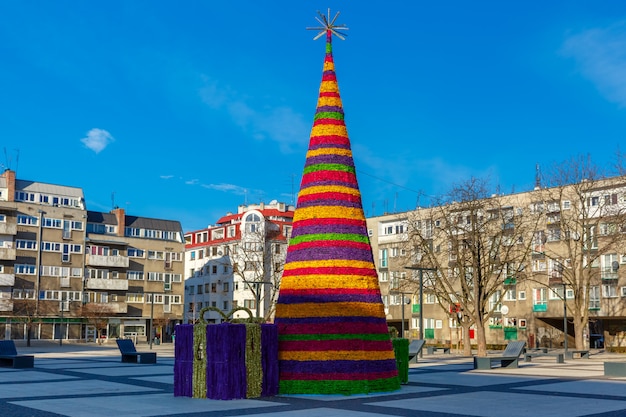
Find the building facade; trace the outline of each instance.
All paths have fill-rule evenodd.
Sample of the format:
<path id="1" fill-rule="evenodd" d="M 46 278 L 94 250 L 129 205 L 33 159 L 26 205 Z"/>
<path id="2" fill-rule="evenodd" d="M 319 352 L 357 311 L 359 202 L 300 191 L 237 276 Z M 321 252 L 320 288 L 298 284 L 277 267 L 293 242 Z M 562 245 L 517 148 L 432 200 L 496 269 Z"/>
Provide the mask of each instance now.
<path id="1" fill-rule="evenodd" d="M 461 329 L 464 319 L 462 297 L 463 291 L 474 291 L 471 287 L 453 279 L 461 271 L 468 283 L 476 272 L 476 265 L 463 267 L 463 249 L 475 244 L 475 239 L 468 236 L 470 225 L 479 223 L 483 228 L 491 218 L 498 222 L 500 231 L 498 258 L 490 268 L 498 277 L 497 286 L 491 289 L 485 303 L 489 315 L 484 325 L 488 345 L 503 345 L 509 340 L 525 340 L 530 346 L 563 347 L 566 336 L 569 347 L 576 345 L 578 336 L 587 347 L 619 348 L 626 345 L 626 242 L 626 176 L 592 181 L 585 181 L 509 195 L 493 195 L 480 201 L 475 212 L 470 215 L 461 203 L 451 202 L 445 205 L 367 218 L 370 238 L 378 272 L 383 300 L 389 323 L 404 331 L 404 336 L 413 339 L 422 337 L 432 344 L 459 346 L 465 343 Z M 500 254 L 509 248 L 516 248 L 519 258 L 503 260 Z M 415 234 L 429 245 L 416 250 Z M 476 327 L 474 323 L 467 336 L 475 343 Z M 444 282 L 457 282 L 454 290 L 444 289 Z M 514 223 L 523 217 L 527 228 L 520 232 L 522 222 Z M 583 327 L 575 327 L 582 322 L 588 323 Z"/>
<path id="2" fill-rule="evenodd" d="M 174 324 L 182 318 L 183 285 L 182 281 L 184 244 L 181 224 L 176 221 L 152 219 L 125 215 L 123 209 L 115 209 L 110 214 L 86 210 L 82 189 L 16 179 L 14 171 L 7 170 L 0 177 L 0 337 L 15 339 L 45 339 L 102 340 L 126 336 L 141 341 L 149 340 L 151 321 L 154 335 L 164 340 L 172 333 Z"/>
<path id="3" fill-rule="evenodd" d="M 219 219 L 215 225 L 185 234 L 186 247 L 185 260 L 185 323 L 194 323 L 198 321 L 200 312 L 205 308 L 204 319 L 211 323 L 220 323 L 234 308 L 245 307 L 255 316 L 271 320 L 291 230 L 294 207 L 277 201 L 273 201 L 268 204 L 243 205 L 238 207 L 237 213 L 229 213 Z M 235 311 L 232 317 L 239 318 L 248 317 L 245 311 Z"/>

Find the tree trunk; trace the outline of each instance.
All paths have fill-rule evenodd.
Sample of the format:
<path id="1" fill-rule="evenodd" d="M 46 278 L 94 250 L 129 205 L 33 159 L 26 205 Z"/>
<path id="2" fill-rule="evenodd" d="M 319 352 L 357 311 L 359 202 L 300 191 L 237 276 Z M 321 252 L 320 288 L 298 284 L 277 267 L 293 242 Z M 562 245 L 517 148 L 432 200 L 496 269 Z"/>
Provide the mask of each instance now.
<path id="1" fill-rule="evenodd" d="M 477 355 L 482 357 L 487 356 L 487 352 L 486 333 L 484 327 L 484 323 L 481 321 L 477 321 L 476 331 L 477 345 Z"/>
<path id="2" fill-rule="evenodd" d="M 470 332 L 469 325 L 465 325 L 467 326 L 463 326 L 462 330 L 463 336 L 462 335 L 463 343 L 463 352 L 464 356 L 472 356 L 471 345 Z"/>

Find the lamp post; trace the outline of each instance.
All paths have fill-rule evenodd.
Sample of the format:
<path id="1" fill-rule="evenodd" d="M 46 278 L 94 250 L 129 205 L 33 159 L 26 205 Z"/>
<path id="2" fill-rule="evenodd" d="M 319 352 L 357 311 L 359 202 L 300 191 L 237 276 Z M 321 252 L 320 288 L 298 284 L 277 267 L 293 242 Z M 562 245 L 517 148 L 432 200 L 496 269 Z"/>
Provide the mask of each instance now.
<path id="1" fill-rule="evenodd" d="M 61 294 L 60 309 L 60 317 L 59 334 L 60 332 L 59 339 L 59 344 L 60 348 L 62 346 L 63 332 L 63 320 L 64 304 L 63 297 Z"/>
<path id="2" fill-rule="evenodd" d="M 566 284 L 567 283 L 563 282 L 563 314 L 564 336 L 564 354 L 567 355 L 568 347 L 568 338 L 567 317 L 567 312 L 566 291 Z"/>
<path id="3" fill-rule="evenodd" d="M 408 293 L 400 291 L 393 291 L 392 294 L 397 295 L 401 295 L 401 325 L 401 338 L 404 338 L 405 328 L 405 295 L 407 294 L 411 295 L 411 293 Z"/>
<path id="4" fill-rule="evenodd" d="M 150 293 L 149 293 L 151 297 L 151 302 L 150 319 L 149 340 L 149 347 L 152 351 L 153 339 L 152 333 L 153 329 L 154 307 L 154 293 L 152 292 Z"/>
<path id="5" fill-rule="evenodd" d="M 419 271 L 419 327 L 418 336 L 420 340 L 424 340 L 423 333 L 423 271 L 436 271 L 436 268 L 431 268 L 412 266 L 408 266 L 404 268 L 410 270 L 415 270 Z M 420 357 L 422 357 L 422 353 L 420 350 Z"/>

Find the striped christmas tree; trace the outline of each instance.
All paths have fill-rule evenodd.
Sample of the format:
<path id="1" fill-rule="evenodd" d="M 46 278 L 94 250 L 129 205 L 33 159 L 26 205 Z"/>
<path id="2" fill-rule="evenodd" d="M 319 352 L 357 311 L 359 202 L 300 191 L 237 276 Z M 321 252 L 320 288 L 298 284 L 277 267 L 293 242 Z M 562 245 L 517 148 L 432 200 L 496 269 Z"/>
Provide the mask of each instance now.
<path id="1" fill-rule="evenodd" d="M 323 75 L 293 226 L 277 303 L 275 321 L 279 330 L 280 394 L 354 394 L 398 390 L 400 386 L 393 349 L 388 330 L 358 185 L 354 163 L 335 72 L 331 41 L 333 33 L 338 34 L 329 18 L 322 15 L 326 37 L 326 52 Z"/>

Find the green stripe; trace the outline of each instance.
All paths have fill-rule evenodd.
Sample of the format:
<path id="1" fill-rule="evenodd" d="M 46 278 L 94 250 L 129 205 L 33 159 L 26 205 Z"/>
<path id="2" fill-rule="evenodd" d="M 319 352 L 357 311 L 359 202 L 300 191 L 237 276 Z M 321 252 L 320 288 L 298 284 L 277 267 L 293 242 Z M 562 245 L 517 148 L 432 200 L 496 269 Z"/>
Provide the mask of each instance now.
<path id="1" fill-rule="evenodd" d="M 304 174 L 320 171 L 342 171 L 346 172 L 355 173 L 355 168 L 353 167 L 342 164 L 313 164 L 315 165 L 306 166 L 304 169 Z"/>
<path id="2" fill-rule="evenodd" d="M 386 392 L 395 391 L 400 389 L 400 382 L 398 377 L 393 378 L 370 380 L 355 380 L 357 381 L 346 380 L 280 380 L 279 393 L 284 395 L 289 394 L 342 394 L 346 395 L 375 392 Z"/>
<path id="3" fill-rule="evenodd" d="M 389 340 L 389 334 L 289 334 L 287 335 L 279 335 L 279 341 L 293 341 L 316 340 L 350 340 L 354 339 L 357 340 L 380 341 Z"/>
<path id="4" fill-rule="evenodd" d="M 367 236 L 355 234 L 327 233 L 318 233 L 320 234 L 299 235 L 301 236 L 292 237 L 290 240 L 290 244 L 294 245 L 299 243 L 315 241 L 349 241 L 365 243 L 369 241 Z"/>
<path id="5" fill-rule="evenodd" d="M 344 120 L 344 116 L 342 113 L 338 112 L 320 112 L 315 114 L 314 119 L 315 120 L 323 119 L 327 119 Z"/>

